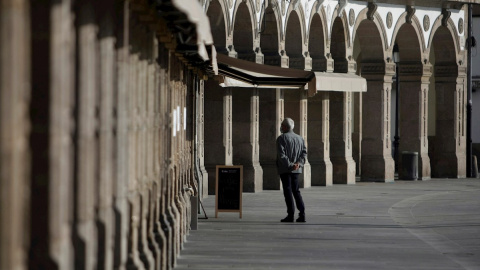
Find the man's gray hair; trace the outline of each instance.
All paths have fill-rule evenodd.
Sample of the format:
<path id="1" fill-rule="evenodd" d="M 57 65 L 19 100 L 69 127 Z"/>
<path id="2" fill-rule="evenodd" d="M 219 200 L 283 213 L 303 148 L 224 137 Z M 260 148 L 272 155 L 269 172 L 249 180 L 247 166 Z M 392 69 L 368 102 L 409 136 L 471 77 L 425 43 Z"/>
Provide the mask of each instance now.
<path id="1" fill-rule="evenodd" d="M 290 131 L 294 129 L 294 121 L 290 118 L 286 118 L 282 121 L 282 125 L 283 125 L 288 128 L 288 131 Z"/>

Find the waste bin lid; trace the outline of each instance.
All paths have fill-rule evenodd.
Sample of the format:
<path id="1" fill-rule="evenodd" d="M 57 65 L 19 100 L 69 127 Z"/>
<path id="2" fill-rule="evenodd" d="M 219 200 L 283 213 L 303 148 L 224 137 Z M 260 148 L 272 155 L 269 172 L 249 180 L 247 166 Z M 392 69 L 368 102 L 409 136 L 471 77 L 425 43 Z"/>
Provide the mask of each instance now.
<path id="1" fill-rule="evenodd" d="M 418 152 L 406 151 L 402 151 L 402 154 L 417 155 L 418 155 Z"/>

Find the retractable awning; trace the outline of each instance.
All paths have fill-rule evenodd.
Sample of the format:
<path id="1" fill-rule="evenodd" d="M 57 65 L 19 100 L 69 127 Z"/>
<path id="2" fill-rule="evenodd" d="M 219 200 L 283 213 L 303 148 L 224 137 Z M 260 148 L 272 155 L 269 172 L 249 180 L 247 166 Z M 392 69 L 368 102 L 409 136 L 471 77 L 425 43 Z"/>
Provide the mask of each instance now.
<path id="1" fill-rule="evenodd" d="M 318 91 L 366 92 L 367 87 L 365 78 L 352 74 L 320 72 L 316 72 L 285 68 L 260 64 L 255 63 L 230 57 L 219 53 L 216 58 L 218 67 L 218 74 L 224 77 L 219 84 L 223 87 L 242 87 L 265 88 L 304 88 L 308 83 L 308 92 L 311 97 Z"/>
<path id="2" fill-rule="evenodd" d="M 344 73 L 317 72 L 314 72 L 315 76 L 309 84 L 309 96 L 313 96 L 318 91 L 330 91 L 353 92 L 367 92 L 367 86 L 366 79 L 360 76 L 352 74 Z"/>
<path id="3" fill-rule="evenodd" d="M 315 75 L 309 71 L 298 70 L 260 64 L 230 57 L 222 54 L 217 54 L 218 74 L 224 76 L 223 81 L 220 85 L 224 87 L 244 87 L 267 88 L 297 88 L 304 87 L 307 83 L 313 79 Z"/>

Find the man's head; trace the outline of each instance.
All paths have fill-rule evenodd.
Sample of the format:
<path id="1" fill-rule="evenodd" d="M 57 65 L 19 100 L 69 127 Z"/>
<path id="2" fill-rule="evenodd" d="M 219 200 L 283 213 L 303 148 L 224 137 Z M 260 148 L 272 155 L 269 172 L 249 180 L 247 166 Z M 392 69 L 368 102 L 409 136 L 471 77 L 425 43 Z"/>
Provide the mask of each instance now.
<path id="1" fill-rule="evenodd" d="M 284 133 L 288 132 L 292 130 L 293 130 L 294 126 L 294 121 L 290 118 L 286 118 L 282 121 L 281 126 L 281 132 Z"/>

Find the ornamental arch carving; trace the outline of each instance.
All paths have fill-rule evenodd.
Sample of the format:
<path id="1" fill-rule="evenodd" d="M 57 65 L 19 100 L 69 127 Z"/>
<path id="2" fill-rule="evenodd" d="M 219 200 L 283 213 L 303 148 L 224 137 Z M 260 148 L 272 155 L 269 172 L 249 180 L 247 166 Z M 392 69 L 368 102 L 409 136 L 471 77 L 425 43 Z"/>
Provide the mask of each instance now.
<path id="1" fill-rule="evenodd" d="M 368 10 L 368 8 L 365 8 L 361 11 L 360 11 L 357 17 L 355 24 L 353 28 L 353 35 L 352 35 L 354 42 L 352 43 L 355 43 L 355 39 L 357 38 L 358 34 L 359 27 L 365 22 L 369 21 L 371 25 L 372 26 L 378 31 L 380 40 L 381 42 L 382 59 L 386 59 L 388 57 L 386 54 L 386 50 L 387 50 L 389 46 L 388 41 L 386 30 L 383 22 L 381 18 L 378 14 L 379 13 L 375 13 L 374 18 L 374 20 L 369 20 L 367 16 Z M 377 49 L 377 53 L 378 55 L 378 51 Z"/>
<path id="2" fill-rule="evenodd" d="M 292 14 L 296 15 L 299 21 L 300 29 L 300 33 L 302 48 L 301 53 L 302 55 L 305 50 L 306 38 L 305 30 L 306 32 L 305 21 L 305 16 L 303 10 L 300 6 L 296 9 L 293 9 L 293 5 L 289 5 L 285 21 L 284 33 L 285 33 L 283 36 L 283 40 L 286 44 L 288 38 L 287 35 L 287 30 Z M 288 55 L 288 50 L 287 53 Z"/>
<path id="3" fill-rule="evenodd" d="M 399 32 L 404 26 L 409 25 L 413 28 L 414 32 L 412 32 L 402 38 L 408 38 L 410 43 L 413 40 L 417 40 L 420 47 L 420 53 L 424 53 L 427 49 L 425 43 L 424 33 L 422 25 L 415 14 L 411 18 L 411 23 L 406 22 L 406 17 L 408 16 L 408 12 L 404 12 L 398 19 L 393 32 L 392 37 L 392 41 L 389 47 L 390 49 L 389 51 L 393 50 L 394 45 L 397 40 L 397 36 Z"/>
<path id="4" fill-rule="evenodd" d="M 428 55 L 432 52 L 430 52 L 433 40 L 434 37 L 438 30 L 443 28 L 449 31 L 449 38 L 453 39 L 455 49 L 455 53 L 457 60 L 457 62 L 463 59 L 463 53 L 461 53 L 460 43 L 458 33 L 455 24 L 451 18 L 447 21 L 447 26 L 443 26 L 442 23 L 442 17 L 441 15 L 437 17 L 437 18 L 433 24 L 431 30 L 430 35 L 428 41 L 428 45 L 427 49 L 425 53 Z"/>

